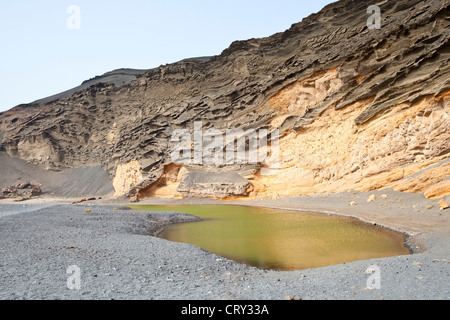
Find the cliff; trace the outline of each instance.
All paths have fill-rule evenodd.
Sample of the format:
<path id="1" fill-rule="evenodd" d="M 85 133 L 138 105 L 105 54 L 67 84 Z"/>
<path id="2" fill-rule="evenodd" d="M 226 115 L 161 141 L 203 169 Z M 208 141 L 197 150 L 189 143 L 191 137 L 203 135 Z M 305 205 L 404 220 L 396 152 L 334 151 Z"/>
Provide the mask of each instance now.
<path id="1" fill-rule="evenodd" d="M 0 115 L 0 150 L 42 169 L 59 171 L 77 168 L 101 166 L 109 175 L 117 196 L 141 197 L 158 196 L 214 196 L 214 190 L 219 190 L 219 198 L 236 197 L 236 189 L 244 197 L 271 197 L 351 190 L 367 191 L 390 188 L 400 191 L 422 193 L 433 199 L 450 194 L 450 87 L 449 46 L 450 30 L 449 1 L 391 0 L 380 2 L 382 29 L 367 29 L 367 8 L 374 2 L 366 0 L 343 0 L 329 5 L 283 32 L 266 38 L 235 42 L 218 56 L 202 59 L 189 59 L 143 72 L 135 72 L 122 83 L 115 81 L 98 82 L 79 91 L 26 105 L 20 105 Z M 280 131 L 276 165 L 272 156 L 266 162 L 221 164 L 174 163 L 172 153 L 174 147 L 173 132 L 186 129 L 195 136 L 195 125 L 200 121 L 204 132 L 213 129 L 224 134 L 229 129 Z M 262 169 L 272 166 L 276 168 L 268 175 L 262 173 Z M 238 173 L 243 179 L 227 177 L 226 172 Z M 194 176 L 202 175 L 201 183 L 197 185 Z M 239 187 L 229 181 L 239 181 Z M 275 142 L 268 137 L 269 146 Z"/>

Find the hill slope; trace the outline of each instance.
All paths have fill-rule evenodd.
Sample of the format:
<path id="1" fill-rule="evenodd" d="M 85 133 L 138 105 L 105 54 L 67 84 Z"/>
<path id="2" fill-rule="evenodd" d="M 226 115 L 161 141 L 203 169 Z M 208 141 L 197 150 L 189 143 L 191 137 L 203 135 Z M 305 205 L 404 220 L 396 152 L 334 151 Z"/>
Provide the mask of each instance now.
<path id="1" fill-rule="evenodd" d="M 183 183 L 182 196 L 206 195 L 213 197 L 216 189 L 219 195 L 260 197 L 354 190 L 369 191 L 387 187 L 406 192 L 423 192 L 430 197 L 440 197 L 450 193 L 450 165 L 448 161 L 450 149 L 450 90 L 449 43 L 450 33 L 449 0 L 423 1 L 419 0 L 383 1 L 380 5 L 382 12 L 382 29 L 373 31 L 367 28 L 367 8 L 374 2 L 366 0 L 343 0 L 330 5 L 287 30 L 267 38 L 235 42 L 220 55 L 207 59 L 189 59 L 136 74 L 136 80 L 120 85 L 112 83 L 98 83 L 72 94 L 28 105 L 22 105 L 0 115 L 0 150 L 47 170 L 59 170 L 100 165 L 109 174 L 117 195 L 145 197 L 156 196 L 177 196 L 182 180 L 190 181 L 190 172 L 203 175 L 201 181 L 213 181 L 209 184 Z M 212 128 L 224 132 L 231 128 L 281 130 L 278 170 L 267 176 L 261 174 L 260 168 L 271 164 L 215 166 L 175 164 L 170 155 L 175 144 L 170 140 L 176 129 L 188 129 L 194 133 L 195 121 L 201 121 L 204 130 Z M 236 188 L 236 179 L 219 180 L 223 171 L 237 172 L 250 183 L 246 189 Z"/>

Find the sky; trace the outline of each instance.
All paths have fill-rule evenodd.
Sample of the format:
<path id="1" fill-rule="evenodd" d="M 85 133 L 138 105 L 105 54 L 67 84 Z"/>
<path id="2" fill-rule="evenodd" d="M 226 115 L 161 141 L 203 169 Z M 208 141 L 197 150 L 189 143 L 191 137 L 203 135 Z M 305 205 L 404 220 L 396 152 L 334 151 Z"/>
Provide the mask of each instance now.
<path id="1" fill-rule="evenodd" d="M 275 1 L 237 0 L 220 1 L 204 0 L 181 1 L 121 0 L 0 0 L 0 113 L 17 105 L 34 101 L 78 86 L 85 80 L 119 68 L 149 69 L 191 57 L 218 55 L 234 41 L 265 37 L 284 31 L 312 13 L 318 12 L 332 0 L 279 0 Z"/>

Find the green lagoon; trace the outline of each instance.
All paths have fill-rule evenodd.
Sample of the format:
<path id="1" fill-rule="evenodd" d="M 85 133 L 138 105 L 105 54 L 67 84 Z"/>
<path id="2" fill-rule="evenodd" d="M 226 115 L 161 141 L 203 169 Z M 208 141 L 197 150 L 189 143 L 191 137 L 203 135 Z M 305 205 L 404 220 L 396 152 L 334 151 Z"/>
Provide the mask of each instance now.
<path id="1" fill-rule="evenodd" d="M 404 244 L 405 236 L 387 229 L 367 224 L 355 219 L 321 214 L 242 206 L 206 206 L 132 206 L 133 210 L 150 211 L 173 211 L 189 213 L 205 220 L 199 222 L 168 225 L 159 237 L 172 241 L 192 244 L 203 249 L 234 261 L 265 269 L 282 270 L 301 270 L 368 259 L 410 254 Z"/>

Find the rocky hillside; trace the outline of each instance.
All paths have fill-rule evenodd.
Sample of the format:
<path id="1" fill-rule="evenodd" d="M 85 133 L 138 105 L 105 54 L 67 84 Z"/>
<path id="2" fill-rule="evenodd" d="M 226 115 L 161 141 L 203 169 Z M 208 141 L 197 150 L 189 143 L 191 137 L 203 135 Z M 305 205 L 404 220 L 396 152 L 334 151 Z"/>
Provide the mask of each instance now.
<path id="1" fill-rule="evenodd" d="M 69 95 L 17 107 L 0 115 L 0 151 L 49 171 L 100 166 L 109 173 L 117 196 L 141 197 L 164 196 L 202 196 L 222 198 L 241 197 L 268 197 L 326 192 L 338 192 L 352 189 L 364 191 L 386 188 L 392 188 L 399 191 L 423 193 L 430 198 L 440 197 L 450 193 L 450 17 L 450 0 L 388 0 L 378 3 L 381 9 L 381 29 L 369 29 L 367 8 L 375 3 L 368 0 L 342 0 L 328 6 L 285 31 L 266 38 L 235 42 L 220 55 L 207 59 L 190 59 L 132 75 L 137 79 L 127 83 L 98 83 Z M 172 135 L 175 130 L 189 129 L 193 134 L 195 123 L 201 121 L 204 131 L 213 128 L 224 133 L 228 129 L 253 129 L 280 130 L 278 162 L 271 175 L 261 175 L 261 168 L 272 165 L 273 157 L 264 163 L 223 165 L 174 163 L 171 153 L 174 147 Z"/>

